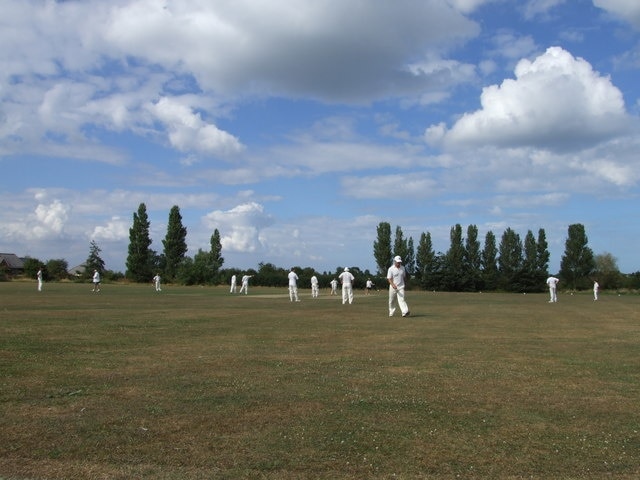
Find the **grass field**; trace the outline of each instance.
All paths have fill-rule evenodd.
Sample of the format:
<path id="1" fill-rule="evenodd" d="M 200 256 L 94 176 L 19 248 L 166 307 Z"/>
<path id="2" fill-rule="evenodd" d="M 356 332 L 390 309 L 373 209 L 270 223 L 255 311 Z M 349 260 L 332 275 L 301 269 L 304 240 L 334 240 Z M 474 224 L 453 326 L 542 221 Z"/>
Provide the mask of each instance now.
<path id="1" fill-rule="evenodd" d="M 547 295 L 407 293 L 412 316 L 388 318 L 385 290 L 367 298 L 359 291 L 353 306 L 323 292 L 318 300 L 303 290 L 300 303 L 290 303 L 285 290 L 251 288 L 248 296 L 229 295 L 227 288 L 166 287 L 160 294 L 147 285 L 105 285 L 98 295 L 82 284 L 47 284 L 40 294 L 33 283 L 1 283 L 0 292 L 0 478 L 5 479 L 356 479 L 544 479 L 635 479 L 640 477 L 640 297 L 602 294 L 599 302 L 593 302 L 590 294 L 560 295 L 558 304 L 547 304 Z"/>

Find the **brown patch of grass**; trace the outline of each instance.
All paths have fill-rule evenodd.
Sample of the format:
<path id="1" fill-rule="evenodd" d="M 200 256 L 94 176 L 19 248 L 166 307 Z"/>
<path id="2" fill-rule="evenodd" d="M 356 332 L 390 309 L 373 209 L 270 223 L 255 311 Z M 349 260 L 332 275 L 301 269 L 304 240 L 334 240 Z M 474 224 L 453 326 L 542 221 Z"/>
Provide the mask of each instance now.
<path id="1" fill-rule="evenodd" d="M 303 295 L 301 304 L 292 304 L 281 290 L 253 288 L 250 296 L 230 296 L 225 288 L 166 287 L 160 296 L 145 285 L 105 285 L 100 295 L 92 294 L 85 284 L 48 284 L 40 295 L 28 283 L 3 284 L 5 301 L 0 314 L 0 477 L 15 479 L 132 478 L 176 479 L 233 478 L 297 479 L 310 478 L 565 478 L 569 479 L 634 478 L 639 475 L 640 419 L 636 406 L 640 385 L 638 296 L 606 297 L 594 305 L 589 295 L 562 296 L 559 304 L 549 306 L 544 295 L 458 294 L 409 293 L 412 318 L 387 317 L 386 295 L 358 296 L 354 305 L 343 306 L 336 297 L 314 300 Z"/>

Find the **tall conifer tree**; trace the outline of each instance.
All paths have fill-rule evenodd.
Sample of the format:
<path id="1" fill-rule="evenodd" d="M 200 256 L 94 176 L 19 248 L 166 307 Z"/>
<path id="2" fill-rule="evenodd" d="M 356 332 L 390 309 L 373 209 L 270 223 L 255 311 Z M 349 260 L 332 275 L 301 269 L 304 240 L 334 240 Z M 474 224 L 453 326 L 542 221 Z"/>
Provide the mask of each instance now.
<path id="1" fill-rule="evenodd" d="M 498 275 L 497 258 L 498 252 L 496 244 L 496 239 L 495 235 L 492 231 L 488 231 L 485 236 L 484 246 L 481 254 L 482 272 L 482 280 L 483 286 L 482 288 L 490 290 L 496 290 L 498 283 Z"/>
<path id="2" fill-rule="evenodd" d="M 94 270 L 97 270 L 101 273 L 103 273 L 105 269 L 105 264 L 104 260 L 100 257 L 101 250 L 95 240 L 91 240 L 88 258 L 85 261 L 85 275 L 89 277 L 93 274 Z"/>
<path id="3" fill-rule="evenodd" d="M 588 239 L 583 224 L 573 224 L 568 226 L 568 236 L 565 243 L 565 251 L 561 260 L 560 271 L 560 278 L 565 281 L 567 286 L 572 289 L 585 287 L 588 283 L 588 276 L 595 268 L 595 263 L 593 251 L 588 246 Z"/>
<path id="4" fill-rule="evenodd" d="M 416 272 L 420 280 L 422 287 L 426 289 L 430 289 L 434 287 L 434 280 L 433 276 L 436 270 L 436 258 L 432 243 L 431 234 L 428 232 L 423 232 L 420 237 L 416 255 Z"/>
<path id="5" fill-rule="evenodd" d="M 550 254 L 548 250 L 548 243 L 546 239 L 546 234 L 544 229 L 540 228 L 538 231 L 537 246 L 537 264 L 536 268 L 539 277 L 542 281 L 548 277 L 548 270 L 549 266 Z"/>
<path id="6" fill-rule="evenodd" d="M 450 247 L 446 254 L 446 260 L 444 284 L 445 288 L 450 291 L 461 291 L 466 289 L 467 281 L 467 270 L 465 262 L 465 254 L 464 241 L 462 235 L 462 228 L 460 224 L 456 224 L 450 231 Z"/>
<path id="7" fill-rule="evenodd" d="M 400 256 L 402 259 L 406 270 L 409 264 L 412 259 L 408 258 L 410 257 L 408 244 L 408 240 L 404 236 L 401 226 L 396 226 L 394 242 L 392 256 Z M 390 258 L 387 262 L 391 262 Z"/>
<path id="8" fill-rule="evenodd" d="M 127 278 L 137 282 L 149 282 L 153 276 L 153 264 L 154 256 L 150 248 L 152 241 L 150 237 L 150 226 L 145 203 L 140 203 L 137 213 L 133 213 L 133 224 L 129 231 L 129 237 L 130 241 L 128 249 L 128 255 L 126 263 L 127 270 L 126 274 Z"/>
<path id="9" fill-rule="evenodd" d="M 173 206 L 170 211 L 168 220 L 166 237 L 163 241 L 164 251 L 163 260 L 164 274 L 170 279 L 174 279 L 178 272 L 179 267 L 184 260 L 187 249 L 186 238 L 187 234 L 187 230 L 182 223 L 182 217 L 178 206 Z"/>
<path id="10" fill-rule="evenodd" d="M 224 263 L 224 259 L 221 254 L 222 250 L 221 239 L 218 229 L 215 229 L 211 237 L 210 242 L 210 252 L 211 256 L 212 266 L 215 270 L 216 275 Z"/>
<path id="11" fill-rule="evenodd" d="M 518 234 L 510 228 L 507 228 L 503 234 L 499 249 L 499 256 L 498 261 L 501 285 L 505 290 L 512 291 L 516 291 L 520 290 L 520 281 L 519 276 L 522 266 L 523 259 L 522 254 L 522 243 Z"/>
<path id="12" fill-rule="evenodd" d="M 467 236 L 465 242 L 465 261 L 468 272 L 468 290 L 475 291 L 481 288 L 481 251 L 480 243 L 478 239 L 478 229 L 476 225 L 469 225 L 467 228 Z"/>
<path id="13" fill-rule="evenodd" d="M 377 228 L 377 238 L 374 242 L 373 249 L 374 258 L 380 275 L 386 275 L 388 267 L 390 266 L 392 258 L 391 239 L 391 225 L 387 222 L 380 222 Z"/>

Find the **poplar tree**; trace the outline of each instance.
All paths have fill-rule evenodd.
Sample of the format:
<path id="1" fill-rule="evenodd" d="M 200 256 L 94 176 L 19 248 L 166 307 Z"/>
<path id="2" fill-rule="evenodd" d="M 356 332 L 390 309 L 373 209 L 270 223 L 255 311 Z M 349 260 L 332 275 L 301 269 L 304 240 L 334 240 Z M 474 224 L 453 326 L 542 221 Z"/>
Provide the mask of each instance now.
<path id="1" fill-rule="evenodd" d="M 420 237 L 417 249 L 416 258 L 416 272 L 420 280 L 422 287 L 426 289 L 432 289 L 434 286 L 434 275 L 436 271 L 435 253 L 433 249 L 431 234 L 428 232 L 423 232 Z"/>
<path id="2" fill-rule="evenodd" d="M 560 263 L 560 277 L 565 282 L 568 287 L 574 289 L 588 286 L 588 277 L 595 267 L 595 263 L 593 251 L 588 246 L 588 239 L 583 224 L 573 224 L 568 226 L 568 236 L 565 243 L 565 251 Z"/>
<path id="3" fill-rule="evenodd" d="M 393 256 L 391 246 L 391 225 L 387 222 L 380 222 L 377 228 L 377 239 L 373 245 L 373 254 L 378 270 L 378 274 L 382 275 L 386 275 L 387 270 L 391 263 L 392 257 Z"/>
<path id="4" fill-rule="evenodd" d="M 495 235 L 492 231 L 488 231 L 485 236 L 484 247 L 481 254 L 482 276 L 483 288 L 490 290 L 495 290 L 498 285 L 498 273 L 497 258 L 498 252 L 496 244 L 496 239 Z"/>
<path id="5" fill-rule="evenodd" d="M 481 256 L 480 243 L 478 239 L 478 229 L 476 225 L 469 225 L 467 228 L 467 236 L 465 242 L 465 262 L 468 273 L 468 283 L 467 288 L 472 291 L 475 291 L 481 288 Z"/>
<path id="6" fill-rule="evenodd" d="M 182 262 L 183 262 L 188 248 L 186 242 L 187 230 L 182 223 L 182 217 L 178 206 L 173 206 L 170 211 L 168 220 L 166 236 L 162 242 L 164 247 L 163 258 L 163 266 L 164 274 L 170 279 L 174 279 Z"/>
<path id="7" fill-rule="evenodd" d="M 540 290 L 541 285 L 538 285 L 537 267 L 538 265 L 538 248 L 536 240 L 531 230 L 528 230 L 524 242 L 524 254 L 522 268 L 519 277 L 520 289 L 524 292 L 532 292 Z"/>
<path id="8" fill-rule="evenodd" d="M 222 250 L 221 239 L 218 229 L 215 229 L 210 239 L 210 251 L 212 267 L 216 276 L 219 271 L 224 263 L 224 259 L 221 254 Z"/>
<path id="9" fill-rule="evenodd" d="M 499 280 L 501 285 L 505 290 L 512 291 L 516 291 L 520 289 L 519 275 L 522 267 L 522 243 L 518 234 L 510 228 L 507 228 L 503 234 L 499 249 L 498 268 L 500 276 Z"/>
<path id="10" fill-rule="evenodd" d="M 152 241 L 149 234 L 150 226 L 145 203 L 140 203 L 137 213 L 133 213 L 133 224 L 129 231 L 129 237 L 130 241 L 128 249 L 128 255 L 126 263 L 127 270 L 126 274 L 127 278 L 137 282 L 149 282 L 153 276 L 153 269 L 154 253 L 150 248 Z"/>
<path id="11" fill-rule="evenodd" d="M 405 267 L 407 274 L 411 277 L 415 275 L 415 251 L 413 238 L 409 237 L 407 241 L 407 250 L 403 258 Z"/>
<path id="12" fill-rule="evenodd" d="M 546 234 L 544 229 L 540 228 L 538 231 L 537 246 L 537 263 L 536 267 L 539 277 L 543 282 L 548 276 L 548 271 L 550 256 L 548 249 L 548 243 L 546 239 Z"/>
<path id="13" fill-rule="evenodd" d="M 410 276 L 413 273 L 414 253 L 409 247 L 409 241 L 405 238 L 401 227 L 396 225 L 394 244 L 392 253 L 392 257 L 399 256 L 402 258 L 405 269 Z M 391 258 L 388 259 L 388 265 L 391 261 Z"/>
<path id="14" fill-rule="evenodd" d="M 456 224 L 450 231 L 450 247 L 446 254 L 446 262 L 444 284 L 445 289 L 451 291 L 461 291 L 465 289 L 467 284 L 467 269 L 465 263 L 465 251 L 462 233 L 462 228 L 460 224 Z"/>

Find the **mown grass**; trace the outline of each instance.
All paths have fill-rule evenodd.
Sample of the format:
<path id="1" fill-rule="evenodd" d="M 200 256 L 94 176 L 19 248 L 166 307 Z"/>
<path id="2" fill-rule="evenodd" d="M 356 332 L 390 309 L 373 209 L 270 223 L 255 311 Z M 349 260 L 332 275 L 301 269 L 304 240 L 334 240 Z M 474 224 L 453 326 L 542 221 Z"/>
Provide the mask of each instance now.
<path id="1" fill-rule="evenodd" d="M 319 300 L 303 294 L 301 303 L 290 303 L 285 290 L 251 288 L 248 296 L 231 296 L 226 288 L 166 287 L 160 295 L 147 285 L 105 285 L 101 294 L 92 294 L 88 285 L 48 283 L 40 294 L 31 283 L 0 283 L 0 477 L 7 479 L 235 479 L 494 478 L 631 479 L 640 476 L 640 297 L 604 295 L 595 303 L 589 295 L 562 295 L 558 304 L 548 305 L 546 295 L 409 293 L 411 318 L 387 317 L 385 291 L 369 297 L 360 294 L 350 307 L 324 292 Z"/>

